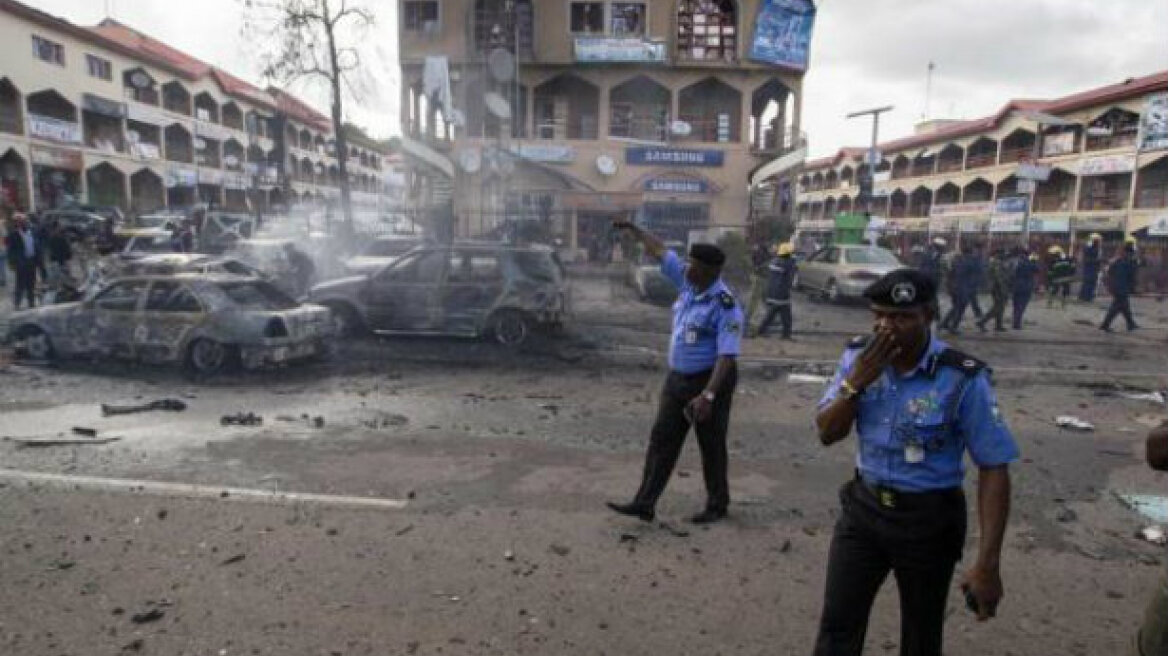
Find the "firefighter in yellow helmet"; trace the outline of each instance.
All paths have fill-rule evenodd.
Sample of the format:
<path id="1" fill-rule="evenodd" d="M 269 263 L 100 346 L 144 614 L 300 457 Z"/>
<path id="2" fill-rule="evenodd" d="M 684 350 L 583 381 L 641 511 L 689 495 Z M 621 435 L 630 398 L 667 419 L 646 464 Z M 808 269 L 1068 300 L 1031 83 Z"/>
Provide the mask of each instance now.
<path id="1" fill-rule="evenodd" d="M 792 317 L 791 292 L 798 269 L 794 254 L 794 247 L 790 242 L 779 243 L 775 248 L 776 257 L 768 263 L 768 275 L 765 300 L 767 312 L 758 329 L 758 336 L 763 336 L 776 317 L 780 318 L 781 328 L 781 339 L 792 340 Z"/>
<path id="2" fill-rule="evenodd" d="M 1076 266 L 1074 260 L 1068 256 L 1060 246 L 1056 245 L 1048 248 L 1047 277 L 1047 308 L 1053 308 L 1057 299 L 1061 308 L 1065 309 L 1071 286 L 1076 276 Z"/>

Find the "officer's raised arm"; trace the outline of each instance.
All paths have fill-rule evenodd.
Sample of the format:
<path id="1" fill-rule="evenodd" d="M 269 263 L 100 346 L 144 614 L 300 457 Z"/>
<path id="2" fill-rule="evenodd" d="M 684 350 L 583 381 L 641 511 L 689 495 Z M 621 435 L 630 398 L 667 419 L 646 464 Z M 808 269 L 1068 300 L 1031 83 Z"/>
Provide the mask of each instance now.
<path id="1" fill-rule="evenodd" d="M 647 254 L 658 260 L 662 260 L 667 250 L 664 243 L 661 239 L 637 226 L 631 222 L 623 220 L 613 220 L 613 226 L 614 228 L 627 230 L 636 237 L 643 246 Z"/>

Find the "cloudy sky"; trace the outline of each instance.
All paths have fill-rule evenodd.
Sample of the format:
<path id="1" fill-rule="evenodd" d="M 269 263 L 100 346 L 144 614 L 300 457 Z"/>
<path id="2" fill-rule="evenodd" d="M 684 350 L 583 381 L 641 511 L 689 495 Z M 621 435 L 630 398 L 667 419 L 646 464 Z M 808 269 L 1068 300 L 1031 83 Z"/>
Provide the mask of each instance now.
<path id="1" fill-rule="evenodd" d="M 908 135 L 925 110 L 925 75 L 930 60 L 936 63 L 930 112 L 932 118 L 972 118 L 992 113 L 1009 99 L 1054 97 L 1168 69 L 1168 0 L 820 0 L 810 71 L 805 81 L 803 120 L 811 142 L 812 156 L 828 155 L 843 145 L 865 145 L 870 137 L 870 124 L 863 120 L 844 120 L 845 113 L 874 106 L 893 105 L 897 108 L 882 120 L 881 139 Z M 243 35 L 244 10 L 238 0 L 24 0 L 79 24 L 94 24 L 107 13 L 200 58 L 254 81 L 260 81 L 254 41 Z M 364 0 L 377 13 L 378 25 L 360 40 L 367 74 L 358 83 L 351 116 L 377 136 L 387 136 L 397 131 L 396 0 Z M 315 88 L 296 89 L 324 110 L 327 99 Z"/>

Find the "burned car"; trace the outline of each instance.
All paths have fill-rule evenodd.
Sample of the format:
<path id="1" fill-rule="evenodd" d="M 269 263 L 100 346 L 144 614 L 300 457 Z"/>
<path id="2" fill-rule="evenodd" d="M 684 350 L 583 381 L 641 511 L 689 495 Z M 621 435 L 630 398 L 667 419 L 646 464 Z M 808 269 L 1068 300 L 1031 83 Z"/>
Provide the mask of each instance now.
<path id="1" fill-rule="evenodd" d="M 376 273 L 331 281 L 314 286 L 308 300 L 333 309 L 338 332 L 350 334 L 367 330 L 381 335 L 408 334 L 490 337 L 507 346 L 524 342 L 538 326 L 561 326 L 570 303 L 564 271 L 555 252 L 548 247 L 476 243 L 420 246 Z"/>
<path id="2" fill-rule="evenodd" d="M 359 275 L 373 273 L 391 264 L 407 252 L 422 244 L 423 240 L 419 237 L 407 236 L 379 236 L 366 244 L 361 250 L 359 254 L 345 260 L 344 265 L 348 273 L 352 275 Z"/>
<path id="3" fill-rule="evenodd" d="M 102 356 L 153 363 L 180 363 L 200 374 L 213 374 L 236 364 L 251 368 L 327 354 L 332 347 L 333 322 L 328 308 L 299 304 L 265 281 L 235 276 L 182 274 L 173 276 L 142 276 L 117 279 L 91 299 L 16 312 L 10 317 L 9 340 L 20 354 L 35 359 L 84 356 Z"/>

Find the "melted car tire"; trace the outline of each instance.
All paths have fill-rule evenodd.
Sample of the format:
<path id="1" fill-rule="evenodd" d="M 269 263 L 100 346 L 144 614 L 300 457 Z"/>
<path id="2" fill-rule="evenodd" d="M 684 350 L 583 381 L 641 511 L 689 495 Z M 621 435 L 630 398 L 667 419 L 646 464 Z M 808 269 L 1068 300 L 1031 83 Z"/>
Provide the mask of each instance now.
<path id="1" fill-rule="evenodd" d="M 524 343 L 531 335 L 533 327 L 530 317 L 521 311 L 513 310 L 502 310 L 491 316 L 489 335 L 498 344 L 508 347 L 517 347 Z"/>
<path id="2" fill-rule="evenodd" d="M 33 360 L 53 360 L 57 356 L 51 339 L 47 333 L 39 327 L 32 325 L 20 327 L 16 333 L 18 340 L 23 340 L 24 345 L 23 350 L 26 357 Z M 34 340 L 38 340 L 41 344 L 41 348 L 37 351 L 30 349 L 28 343 Z"/>
<path id="3" fill-rule="evenodd" d="M 334 338 L 352 337 L 363 333 L 363 324 L 358 313 L 352 306 L 342 303 L 331 303 L 325 305 L 333 315 L 334 325 L 336 330 Z"/>
<path id="4" fill-rule="evenodd" d="M 187 355 L 186 364 L 191 373 L 201 376 L 209 376 L 224 372 L 233 366 L 236 360 L 236 352 L 231 346 L 206 338 L 198 338 L 189 345 Z M 213 349 L 210 353 L 203 349 Z"/>

